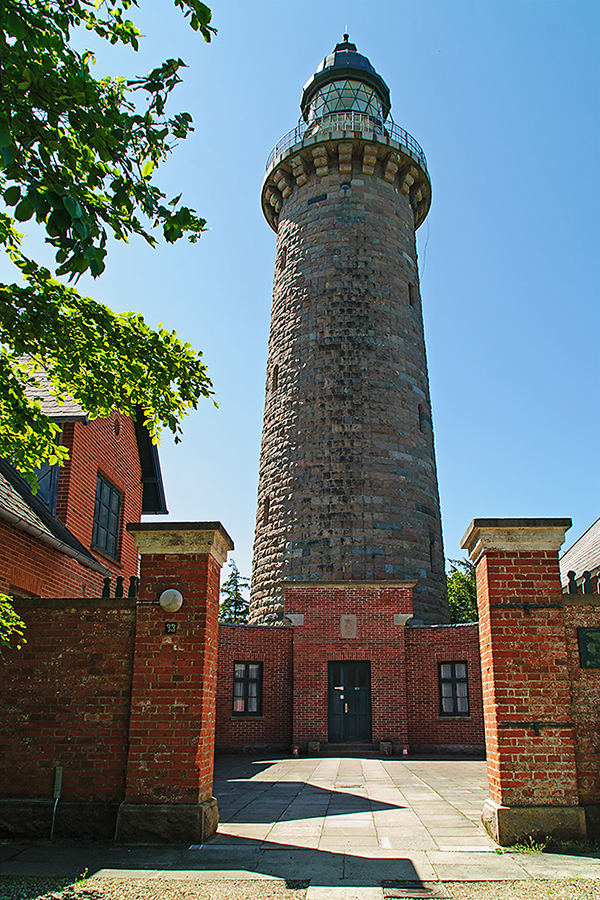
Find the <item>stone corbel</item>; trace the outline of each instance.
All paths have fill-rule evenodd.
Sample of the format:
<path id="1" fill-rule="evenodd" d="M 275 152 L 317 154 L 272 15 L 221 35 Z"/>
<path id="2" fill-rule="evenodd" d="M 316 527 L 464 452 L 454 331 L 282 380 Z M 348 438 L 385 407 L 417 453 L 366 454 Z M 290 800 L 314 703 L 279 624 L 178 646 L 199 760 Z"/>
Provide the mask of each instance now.
<path id="1" fill-rule="evenodd" d="M 363 165 L 362 170 L 364 175 L 373 175 L 377 157 L 377 152 L 375 146 L 371 144 L 365 144 L 363 158 Z"/>
<path id="2" fill-rule="evenodd" d="M 304 161 L 300 155 L 291 159 L 290 161 L 292 169 L 292 173 L 296 181 L 296 184 L 300 187 L 307 183 L 308 177 Z"/>
<path id="3" fill-rule="evenodd" d="M 411 199 L 411 204 L 415 206 L 423 199 L 422 187 L 422 183 L 417 183 L 413 188 L 410 195 Z"/>
<path id="4" fill-rule="evenodd" d="M 418 170 L 413 166 L 409 166 L 407 170 L 400 174 L 400 192 L 405 195 L 408 195 L 412 186 L 413 185 L 418 174 Z"/>
<path id="5" fill-rule="evenodd" d="M 273 175 L 273 178 L 284 199 L 290 196 L 292 192 L 292 185 L 287 173 L 277 168 Z"/>
<path id="6" fill-rule="evenodd" d="M 324 143 L 312 148 L 312 154 L 317 176 L 322 177 L 327 176 L 329 172 L 327 151 Z"/>
<path id="7" fill-rule="evenodd" d="M 280 212 L 282 204 L 280 195 L 276 190 L 272 188 L 268 188 L 266 194 L 266 198 L 271 207 L 275 210 L 276 214 Z"/>
<path id="8" fill-rule="evenodd" d="M 341 142 L 338 144 L 339 170 L 340 174 L 352 174 L 352 144 L 349 142 Z"/>
<path id="9" fill-rule="evenodd" d="M 384 180 L 389 183 L 393 183 L 401 163 L 396 153 L 391 153 L 387 159 L 384 171 Z"/>

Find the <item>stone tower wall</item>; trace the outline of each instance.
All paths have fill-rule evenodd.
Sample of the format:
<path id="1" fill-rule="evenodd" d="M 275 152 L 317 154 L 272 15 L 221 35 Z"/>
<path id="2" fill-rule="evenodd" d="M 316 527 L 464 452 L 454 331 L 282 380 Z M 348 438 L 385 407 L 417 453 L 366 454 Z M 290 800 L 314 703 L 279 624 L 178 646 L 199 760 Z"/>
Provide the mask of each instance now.
<path id="1" fill-rule="evenodd" d="M 278 233 L 259 484 L 250 623 L 275 622 L 282 614 L 282 581 L 384 581 L 415 580 L 415 623 L 448 621 L 441 526 L 415 238 L 414 199 L 382 159 L 373 160 L 373 174 L 365 174 L 365 158 L 381 148 L 356 140 L 350 160 L 342 157 L 339 145 L 327 144 L 327 166 L 303 164 L 299 179 L 287 178 L 278 217 Z M 312 157 L 326 151 L 312 147 Z"/>

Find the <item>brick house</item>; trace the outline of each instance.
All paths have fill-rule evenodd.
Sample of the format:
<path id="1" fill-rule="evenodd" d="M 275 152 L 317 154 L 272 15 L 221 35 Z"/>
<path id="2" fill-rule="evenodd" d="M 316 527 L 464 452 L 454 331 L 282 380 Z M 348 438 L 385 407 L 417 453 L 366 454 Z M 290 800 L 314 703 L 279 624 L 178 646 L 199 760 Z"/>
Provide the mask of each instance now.
<path id="1" fill-rule="evenodd" d="M 69 459 L 65 467 L 45 466 L 40 469 L 38 494 L 34 495 L 27 484 L 5 460 L 0 461 L 0 590 L 14 597 L 100 597 L 105 577 L 122 578 L 126 594 L 130 577 L 138 575 L 138 555 L 132 536 L 124 529 L 127 522 L 139 522 L 142 514 L 167 514 L 158 452 L 142 422 L 114 412 L 107 418 L 90 420 L 83 409 L 69 397 L 60 405 L 51 391 L 49 383 L 38 375 L 40 386 L 34 393 L 41 400 L 43 412 L 60 425 L 62 443 L 69 448 Z"/>
<path id="2" fill-rule="evenodd" d="M 600 516 L 589 527 L 561 556 L 559 561 L 562 587 L 563 592 L 570 592 L 584 593 L 589 592 L 600 593 Z M 574 573 L 573 579 L 569 578 L 569 572 Z"/>

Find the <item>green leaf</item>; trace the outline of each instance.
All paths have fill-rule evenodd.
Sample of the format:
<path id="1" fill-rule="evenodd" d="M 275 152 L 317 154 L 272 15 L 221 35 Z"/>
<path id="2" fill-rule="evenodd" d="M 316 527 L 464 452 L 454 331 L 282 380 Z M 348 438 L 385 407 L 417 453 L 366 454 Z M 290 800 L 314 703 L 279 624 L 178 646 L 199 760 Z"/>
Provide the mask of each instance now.
<path id="1" fill-rule="evenodd" d="M 144 179 L 149 179 L 153 172 L 155 167 L 155 164 L 153 160 L 148 160 L 144 165 L 142 169 L 142 175 Z"/>
<path id="2" fill-rule="evenodd" d="M 70 196 L 65 196 L 63 199 L 64 206 L 72 219 L 77 219 L 81 218 L 83 214 L 83 210 L 78 201 L 74 198 Z"/>
<path id="3" fill-rule="evenodd" d="M 29 220 L 32 216 L 34 212 L 34 208 L 26 197 L 20 201 L 15 210 L 15 218 L 20 221 L 25 221 Z"/>
<path id="4" fill-rule="evenodd" d="M 5 190 L 3 196 L 5 201 L 8 206 L 12 206 L 16 205 L 19 200 L 20 196 L 20 189 L 18 185 L 13 185 Z"/>
<path id="5" fill-rule="evenodd" d="M 7 119 L 1 116 L 0 121 L 0 148 L 10 147 L 13 142 L 11 131 Z"/>

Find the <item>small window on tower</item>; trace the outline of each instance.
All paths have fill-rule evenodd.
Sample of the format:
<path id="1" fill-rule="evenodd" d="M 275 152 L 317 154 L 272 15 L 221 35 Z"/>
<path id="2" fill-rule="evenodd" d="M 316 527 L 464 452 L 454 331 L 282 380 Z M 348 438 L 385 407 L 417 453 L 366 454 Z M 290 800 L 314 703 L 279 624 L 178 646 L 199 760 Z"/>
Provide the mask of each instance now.
<path id="1" fill-rule="evenodd" d="M 278 387 L 279 364 L 275 364 L 273 368 L 272 374 L 271 385 L 272 391 L 276 391 Z"/>
<path id="2" fill-rule="evenodd" d="M 425 417 L 424 410 L 422 404 L 418 404 L 419 430 L 424 433 L 425 431 Z"/>
<path id="3" fill-rule="evenodd" d="M 279 264 L 279 270 L 282 271 L 285 269 L 287 260 L 287 251 L 285 246 L 283 246 L 280 251 Z"/>
<path id="4" fill-rule="evenodd" d="M 435 539 L 430 537 L 429 546 L 430 565 L 430 569 L 433 573 L 434 567 L 434 559 Z"/>
<path id="5" fill-rule="evenodd" d="M 263 525 L 267 525 L 269 521 L 270 503 L 270 497 L 266 497 L 264 501 L 263 508 Z"/>
<path id="6" fill-rule="evenodd" d="M 416 300 L 416 293 L 414 285 L 412 283 L 408 283 L 408 293 L 409 303 L 411 307 L 416 308 L 417 303 Z"/>

